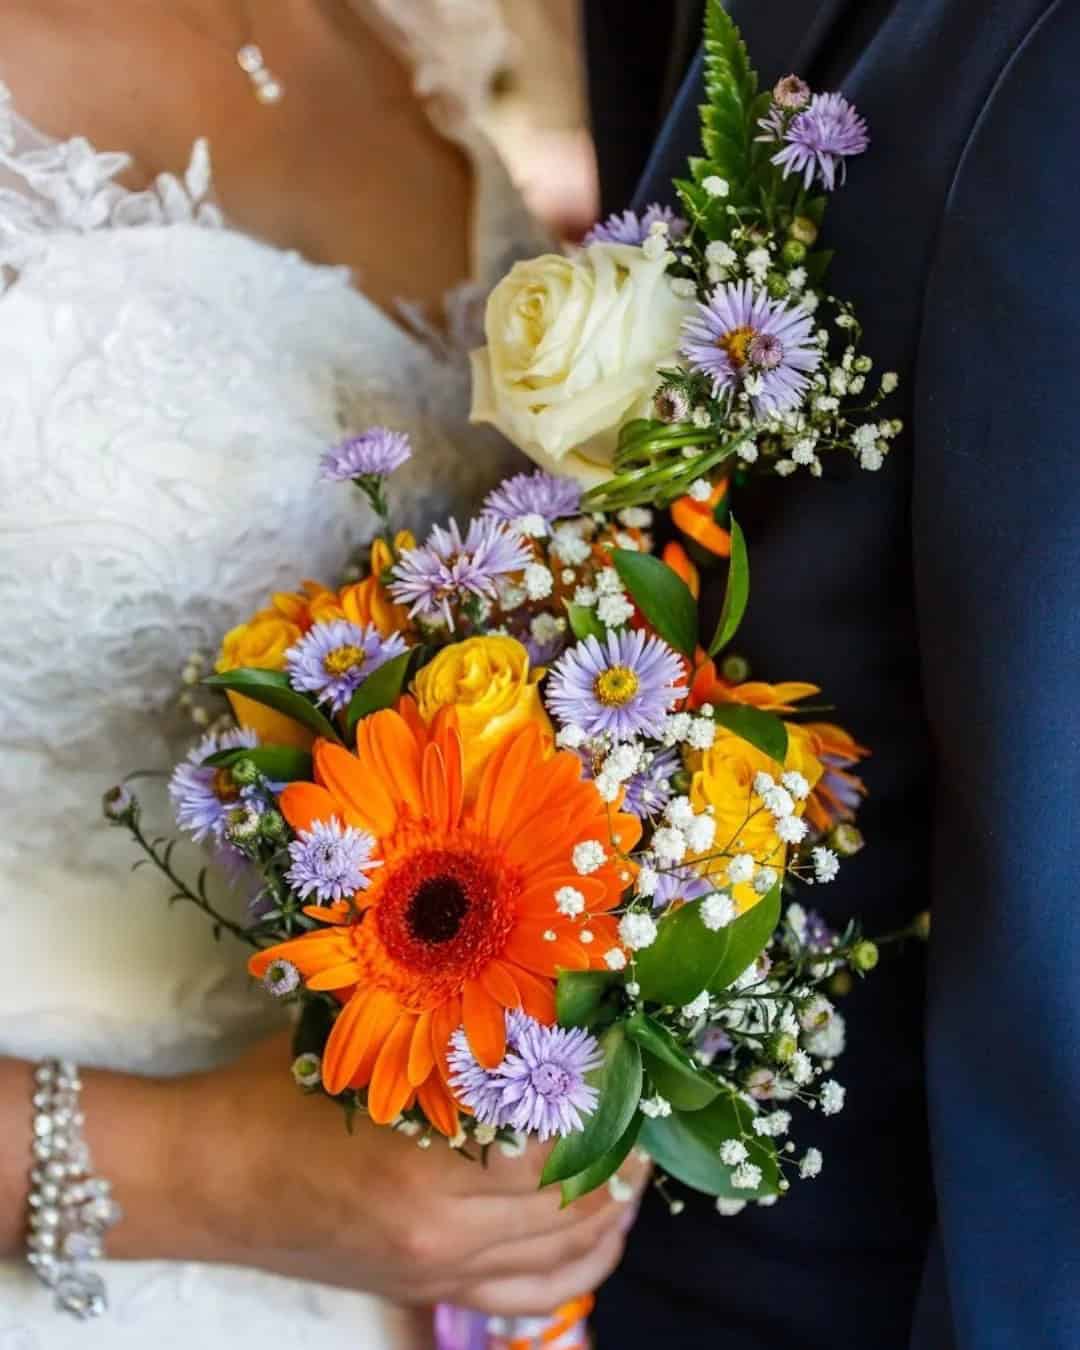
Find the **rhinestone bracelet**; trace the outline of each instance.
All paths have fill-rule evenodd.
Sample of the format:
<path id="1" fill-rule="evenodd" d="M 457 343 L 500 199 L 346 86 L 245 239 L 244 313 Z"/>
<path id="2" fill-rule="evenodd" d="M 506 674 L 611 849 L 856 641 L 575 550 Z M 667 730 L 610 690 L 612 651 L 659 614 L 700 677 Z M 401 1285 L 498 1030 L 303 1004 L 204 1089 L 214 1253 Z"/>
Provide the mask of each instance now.
<path id="1" fill-rule="evenodd" d="M 107 1180 L 94 1175 L 89 1151 L 83 1132 L 84 1115 L 80 1109 L 81 1082 L 76 1065 L 69 1062 L 50 1060 L 36 1068 L 33 1100 L 33 1165 L 30 1175 L 28 1261 L 43 1284 L 53 1290 L 57 1309 L 84 1320 L 101 1316 L 107 1310 L 106 1287 L 100 1275 L 87 1267 L 86 1263 L 103 1257 L 103 1234 L 123 1216 Z"/>

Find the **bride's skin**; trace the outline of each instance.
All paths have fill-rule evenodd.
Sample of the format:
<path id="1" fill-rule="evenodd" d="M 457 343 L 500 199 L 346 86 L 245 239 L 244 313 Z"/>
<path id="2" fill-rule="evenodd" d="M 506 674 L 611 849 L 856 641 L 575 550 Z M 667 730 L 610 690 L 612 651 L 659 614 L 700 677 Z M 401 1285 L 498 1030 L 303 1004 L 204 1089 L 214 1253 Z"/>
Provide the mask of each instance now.
<path id="1" fill-rule="evenodd" d="M 101 149 L 126 149 L 136 160 L 127 185 L 142 187 L 158 172 L 183 170 L 195 136 L 211 142 L 218 198 L 232 224 L 312 258 L 352 266 L 363 291 L 387 310 L 399 296 L 437 305 L 445 291 L 468 274 L 470 171 L 461 154 L 433 131 L 410 89 L 408 73 L 370 28 L 337 0 L 254 0 L 248 5 L 221 0 L 0 0 L 0 72 L 23 116 L 52 137 L 83 134 Z M 370 1291 L 410 1304 L 450 1298 L 496 1313 L 540 1312 L 603 1281 L 618 1260 L 631 1211 L 603 1191 L 561 1213 L 556 1191 L 537 1192 L 540 1150 L 527 1159 L 507 1160 L 495 1150 L 487 1168 L 362 1123 L 348 1136 L 336 1105 L 297 1093 L 287 1073 L 289 1043 L 276 1036 L 232 1067 L 175 1081 L 84 1071 L 86 1128 L 97 1167 L 114 1185 L 127 1217 L 109 1236 L 109 1254 L 119 1258 L 189 1259 L 235 1263 Z M 0 1253 L 14 1257 L 22 1246 L 30 1133 L 31 1066 L 7 1059 L 0 1067 Z M 256 39 L 288 92 L 274 109 L 259 106 L 232 56 L 240 40 Z M 259 15 L 255 32 L 241 31 L 245 9 Z M 220 40 L 216 46 L 182 21 L 184 16 Z"/>

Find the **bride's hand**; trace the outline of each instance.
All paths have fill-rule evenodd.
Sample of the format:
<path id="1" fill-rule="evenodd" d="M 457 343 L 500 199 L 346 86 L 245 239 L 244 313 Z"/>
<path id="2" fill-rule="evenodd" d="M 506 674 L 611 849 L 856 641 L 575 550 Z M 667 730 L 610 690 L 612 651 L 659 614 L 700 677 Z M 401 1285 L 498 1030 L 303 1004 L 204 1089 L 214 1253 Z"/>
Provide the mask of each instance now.
<path id="1" fill-rule="evenodd" d="M 615 1202 L 607 1187 L 561 1211 L 558 1188 L 536 1189 L 546 1150 L 532 1149 L 524 1157 L 508 1158 L 493 1147 L 486 1167 L 451 1153 L 438 1136 L 426 1151 L 406 1136 L 358 1118 L 351 1135 L 336 1104 L 298 1092 L 288 1075 L 288 1040 L 275 1036 L 229 1068 L 166 1083 L 87 1075 L 87 1127 L 100 1172 L 113 1180 L 128 1216 L 110 1235 L 111 1255 L 208 1260 L 260 1267 L 280 1274 L 366 1290 L 406 1304 L 451 1300 L 497 1314 L 543 1313 L 602 1282 L 619 1260 L 636 1205 Z M 622 1174 L 640 1187 L 645 1182 L 645 1167 L 630 1160 Z"/>

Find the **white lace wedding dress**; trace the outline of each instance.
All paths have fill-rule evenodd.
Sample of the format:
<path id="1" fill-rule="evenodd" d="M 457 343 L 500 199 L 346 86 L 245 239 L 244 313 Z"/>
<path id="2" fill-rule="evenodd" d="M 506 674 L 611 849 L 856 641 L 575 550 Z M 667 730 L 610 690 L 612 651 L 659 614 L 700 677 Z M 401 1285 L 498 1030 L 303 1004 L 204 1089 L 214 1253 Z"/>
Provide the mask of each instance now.
<path id="1" fill-rule="evenodd" d="M 113 181 L 128 160 L 75 139 L 52 143 L 24 123 L 0 88 L 0 791 L 5 805 L 0 847 L 0 1052 L 28 1058 L 60 1054 L 86 1064 L 168 1075 L 225 1060 L 267 1028 L 267 1001 L 248 985 L 240 947 L 214 941 L 202 916 L 188 907 L 166 908 L 162 881 L 147 869 L 131 875 L 132 841 L 100 821 L 101 791 L 134 768 L 166 769 L 181 755 L 194 729 L 177 711 L 179 673 L 193 648 L 212 651 L 225 629 L 304 576 L 332 582 L 373 524 L 351 489 L 317 481 L 319 453 L 345 434 L 381 422 L 411 433 L 415 457 L 393 484 L 408 523 L 419 527 L 451 509 L 467 510 L 510 463 L 507 447 L 467 426 L 467 378 L 460 348 L 410 335 L 353 287 L 345 270 L 314 265 L 230 228 L 214 206 L 210 149 L 199 142 L 183 177 L 163 177 L 147 193 L 127 193 Z M 374 1299 L 252 1272 L 181 1263 L 113 1263 L 106 1268 L 112 1311 L 91 1325 L 66 1321 L 21 1266 L 0 1264 L 0 1350 L 126 1350 L 131 1347 L 266 1350 L 267 1345 L 372 1350 L 398 1343 Z M 495 35 L 478 0 L 380 0 L 411 45 L 423 94 L 458 94 L 450 131 L 468 144 L 476 170 L 474 278 L 452 307 L 460 327 L 513 255 L 538 248 L 536 231 L 469 115 L 470 96 L 483 87 Z M 18 1138 L 3 1140 L 4 1151 L 30 1149 Z"/>

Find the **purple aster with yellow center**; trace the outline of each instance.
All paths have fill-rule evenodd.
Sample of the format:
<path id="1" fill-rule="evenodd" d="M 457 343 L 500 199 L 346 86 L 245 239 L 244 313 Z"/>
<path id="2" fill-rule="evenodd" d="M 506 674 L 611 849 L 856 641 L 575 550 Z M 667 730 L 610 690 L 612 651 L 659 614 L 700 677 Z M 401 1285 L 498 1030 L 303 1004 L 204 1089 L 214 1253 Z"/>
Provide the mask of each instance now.
<path id="1" fill-rule="evenodd" d="M 229 850 L 226 833 L 231 813 L 258 794 L 256 788 L 243 788 L 236 783 L 228 767 L 205 764 L 205 760 L 216 753 L 231 749 L 256 747 L 260 741 L 252 730 L 237 728 L 221 733 L 207 733 L 172 772 L 168 789 L 177 825 L 199 843 L 210 841 Z"/>
<path id="2" fill-rule="evenodd" d="M 599 1095 L 586 1076 L 604 1062 L 597 1039 L 582 1028 L 547 1027 L 521 1012 L 506 1013 L 507 1053 L 495 1070 L 485 1070 L 474 1058 L 462 1028 L 452 1035 L 448 1057 L 451 1084 L 460 1101 L 473 1112 L 478 1123 L 535 1135 L 540 1141 L 581 1131 L 585 1117 L 595 1110 Z"/>
<path id="3" fill-rule="evenodd" d="M 611 214 L 607 219 L 594 225 L 586 234 L 583 241 L 585 245 L 602 242 L 640 246 L 650 235 L 654 224 L 661 222 L 667 225 L 669 238 L 677 240 L 684 236 L 688 228 L 688 222 L 669 207 L 654 203 L 647 207 L 641 215 L 631 210 Z"/>
<path id="4" fill-rule="evenodd" d="M 321 905 L 349 898 L 370 885 L 369 872 L 383 864 L 372 857 L 376 842 L 372 836 L 352 826 L 343 826 L 335 816 L 325 821 L 313 821 L 309 829 L 299 831 L 297 838 L 288 846 L 291 865 L 285 877 L 302 900 L 313 896 Z"/>
<path id="5" fill-rule="evenodd" d="M 345 620 L 332 620 L 314 625 L 286 654 L 286 668 L 292 688 L 316 695 L 318 702 L 328 704 L 335 714 L 345 708 L 361 684 L 386 662 L 406 651 L 408 646 L 399 633 L 384 637 L 372 626 L 355 624 Z"/>
<path id="6" fill-rule="evenodd" d="M 505 480 L 486 497 L 483 515 L 510 525 L 527 517 L 540 517 L 548 527 L 560 519 L 577 515 L 580 509 L 581 487 L 572 479 L 539 471 L 532 473 L 520 473 Z"/>
<path id="7" fill-rule="evenodd" d="M 321 462 L 321 477 L 326 481 L 338 482 L 387 476 L 410 459 L 412 454 L 409 436 L 382 426 L 374 426 L 358 436 L 350 438 L 326 452 Z"/>
<path id="8" fill-rule="evenodd" d="M 802 177 L 804 189 L 810 188 L 816 176 L 829 192 L 845 179 L 847 158 L 864 152 L 869 147 L 869 137 L 865 121 L 841 94 L 816 94 L 806 107 L 792 118 L 782 133 L 783 145 L 771 161 L 783 170 L 785 177 L 794 174 Z"/>
<path id="9" fill-rule="evenodd" d="M 608 736 L 619 741 L 642 735 L 661 736 L 666 714 L 686 696 L 683 661 L 673 649 L 659 638 L 639 630 L 609 633 L 603 643 L 592 635 L 568 650 L 553 667 L 545 693 L 545 702 L 562 723 L 580 727 L 588 737 Z"/>
<path id="10" fill-rule="evenodd" d="M 501 521 L 486 516 L 470 522 L 464 538 L 455 520 L 447 527 L 435 526 L 423 545 L 405 552 L 393 569 L 390 590 L 396 602 L 409 606 L 410 616 L 442 622 L 453 629 L 453 606 L 474 597 L 480 599 L 496 599 L 496 579 L 523 570 L 533 559 L 529 548 Z"/>
<path id="11" fill-rule="evenodd" d="M 714 398 L 730 397 L 745 386 L 755 416 L 772 416 L 797 406 L 807 389 L 808 377 L 820 363 L 821 351 L 813 339 L 813 318 L 803 307 L 772 299 L 750 281 L 717 285 L 706 303 L 696 305 L 696 312 L 684 323 L 681 350 L 694 370 L 712 380 Z"/>

